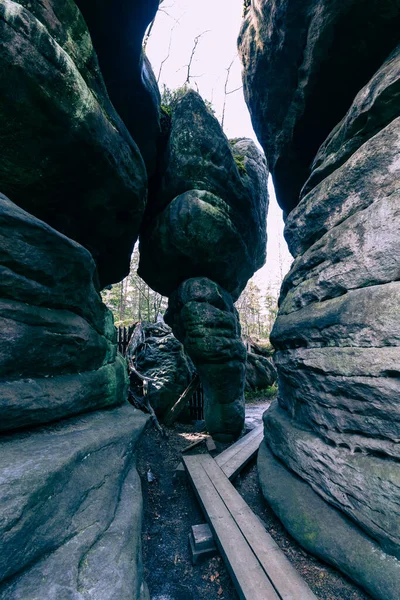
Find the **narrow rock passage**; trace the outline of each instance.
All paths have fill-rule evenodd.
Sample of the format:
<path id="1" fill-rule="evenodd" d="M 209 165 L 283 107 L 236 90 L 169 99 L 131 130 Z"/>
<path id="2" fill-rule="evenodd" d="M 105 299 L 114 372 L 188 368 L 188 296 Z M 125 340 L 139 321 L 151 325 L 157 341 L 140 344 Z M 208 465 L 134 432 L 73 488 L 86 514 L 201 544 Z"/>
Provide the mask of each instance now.
<path id="1" fill-rule="evenodd" d="M 142 482 L 144 502 L 143 555 L 146 580 L 150 590 L 151 600 L 237 600 L 238 596 L 228 573 L 221 558 L 217 556 L 194 567 L 191 562 L 188 540 L 188 534 L 192 525 L 206 522 L 185 474 L 179 479 L 173 479 L 175 467 L 179 464 L 182 450 L 199 437 L 192 425 L 176 424 L 169 432 L 169 440 L 162 440 L 157 432 L 151 428 L 144 433 L 138 453 L 138 469 Z M 266 524 L 269 532 L 320 600 L 368 600 L 370 597 L 357 588 L 334 569 L 322 563 L 304 551 L 286 532 L 265 502 L 259 488 L 255 462 L 254 460 L 236 480 L 235 485 L 251 508 Z M 269 403 L 263 401 L 246 405 L 246 423 L 251 427 L 261 422 L 261 417 Z M 149 466 L 156 477 L 156 481 L 149 483 L 146 476 Z M 205 443 L 193 449 L 193 453 L 206 452 Z"/>

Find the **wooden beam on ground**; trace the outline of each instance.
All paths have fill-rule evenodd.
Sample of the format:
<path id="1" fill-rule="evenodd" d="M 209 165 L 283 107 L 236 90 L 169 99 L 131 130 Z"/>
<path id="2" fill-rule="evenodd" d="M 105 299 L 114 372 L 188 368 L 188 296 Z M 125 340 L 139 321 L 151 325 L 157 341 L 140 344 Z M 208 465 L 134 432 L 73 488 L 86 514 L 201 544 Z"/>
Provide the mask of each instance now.
<path id="1" fill-rule="evenodd" d="M 169 410 L 164 419 L 164 425 L 168 426 L 172 425 L 178 418 L 183 411 L 185 407 L 187 402 L 190 398 L 193 395 L 200 385 L 200 380 L 198 375 L 196 374 L 188 386 L 171 409 Z"/>
<path id="2" fill-rule="evenodd" d="M 184 448 L 181 452 L 182 454 L 192 450 L 202 443 L 206 441 L 206 438 L 207 436 L 200 434 L 201 437 L 193 442 L 189 445 Z"/>
<path id="3" fill-rule="evenodd" d="M 215 459 L 218 465 L 229 479 L 234 479 L 237 475 L 248 463 L 256 454 L 263 438 L 263 425 L 259 425 L 250 432 L 220 454 Z"/>
<path id="4" fill-rule="evenodd" d="M 196 493 L 239 594 L 241 600 L 317 600 L 308 586 L 294 568 L 265 529 L 260 521 L 230 482 L 213 458 L 208 455 L 184 456 L 184 463 Z"/>
<path id="5" fill-rule="evenodd" d="M 183 458 L 195 491 L 212 530 L 219 549 L 234 582 L 239 595 L 242 600 L 280 600 L 273 587 L 266 576 L 259 562 L 249 546 L 245 541 L 242 534 L 229 511 L 206 472 L 201 457 L 203 456 L 213 461 L 209 455 L 196 455 Z"/>

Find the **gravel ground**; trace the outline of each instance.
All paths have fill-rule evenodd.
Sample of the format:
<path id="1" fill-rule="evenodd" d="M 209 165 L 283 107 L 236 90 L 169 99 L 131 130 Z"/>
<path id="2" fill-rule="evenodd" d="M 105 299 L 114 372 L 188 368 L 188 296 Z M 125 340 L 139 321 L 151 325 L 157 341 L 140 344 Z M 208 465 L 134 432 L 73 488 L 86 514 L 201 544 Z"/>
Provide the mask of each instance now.
<path id="1" fill-rule="evenodd" d="M 138 470 L 142 481 L 144 502 L 143 553 L 145 577 L 150 589 L 151 600 L 237 600 L 238 596 L 228 573 L 219 555 L 196 566 L 192 566 L 189 548 L 188 537 L 190 526 L 206 522 L 186 476 L 174 477 L 174 471 L 179 463 L 182 450 L 193 442 L 202 438 L 202 434 L 195 433 L 193 425 L 177 424 L 168 430 L 169 438 L 164 440 L 154 428 L 149 428 L 144 434 L 138 452 Z M 321 600 L 369 600 L 370 596 L 364 593 L 334 569 L 319 561 L 303 550 L 289 535 L 265 503 L 258 484 L 256 465 L 254 460 L 237 479 L 235 485 L 253 511 L 263 519 L 269 532 L 310 586 L 315 595 Z M 249 422 L 251 426 L 258 422 L 267 404 L 258 402 L 249 405 Z M 154 482 L 147 482 L 147 472 L 149 467 L 156 478 Z M 205 443 L 193 449 L 193 453 L 206 452 Z"/>

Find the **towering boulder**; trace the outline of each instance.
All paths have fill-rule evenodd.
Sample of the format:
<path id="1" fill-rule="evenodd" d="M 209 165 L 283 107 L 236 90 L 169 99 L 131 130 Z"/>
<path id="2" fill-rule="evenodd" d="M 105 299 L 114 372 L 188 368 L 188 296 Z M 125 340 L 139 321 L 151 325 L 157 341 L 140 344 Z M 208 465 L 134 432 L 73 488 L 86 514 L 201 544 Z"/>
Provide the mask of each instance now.
<path id="1" fill-rule="evenodd" d="M 147 398 L 159 418 L 163 418 L 174 405 L 185 390 L 194 376 L 195 370 L 191 361 L 186 355 L 182 344 L 174 336 L 170 327 L 161 320 L 156 323 L 144 322 L 138 324 L 133 333 L 129 347 L 128 355 L 131 356 L 136 370 L 149 381 L 146 391 Z M 140 393 L 143 389 L 143 381 L 140 379 Z M 131 375 L 133 381 L 135 376 Z"/>
<path id="2" fill-rule="evenodd" d="M 0 492 L 2 498 L 0 596 L 1 600 L 18 600 L 31 598 L 95 600 L 150 600 L 143 578 L 141 554 L 142 495 L 139 477 L 135 468 L 135 446 L 146 422 L 146 417 L 128 405 L 108 411 L 97 411 L 88 415 L 67 419 L 59 424 L 0 437 Z"/>
<path id="3" fill-rule="evenodd" d="M 137 236 L 146 201 L 147 177 L 143 160 L 133 139 L 109 99 L 85 22 L 73 1 L 37 3 L 0 0 L 0 137 L 2 141 L 0 164 L 0 177 L 3 193 L 11 197 L 15 203 L 89 249 L 96 261 L 102 286 L 119 280 L 128 273 L 132 248 Z"/>
<path id="4" fill-rule="evenodd" d="M 241 44 L 249 106 L 269 159 L 281 205 L 287 213 L 285 235 L 295 260 L 282 286 L 279 313 L 272 333 L 279 384 L 278 403 L 265 413 L 265 441 L 270 450 L 260 453 L 259 466 L 265 494 L 295 537 L 310 549 L 343 570 L 380 600 L 394 600 L 400 596 L 400 479 L 398 442 L 400 438 L 399 377 L 400 351 L 399 308 L 400 250 L 398 235 L 400 224 L 400 57 L 398 43 L 400 2 L 317 3 L 289 1 L 285 2 L 253 2 L 242 31 Z M 326 507 L 313 511 L 314 501 L 301 504 L 308 535 L 302 534 L 297 515 L 285 508 L 289 503 L 283 498 L 279 509 L 279 494 L 285 494 L 289 480 L 304 498 L 315 495 L 315 506 Z M 388 577 L 383 580 L 370 560 L 373 555 L 388 567 Z M 343 535 L 339 544 L 334 543 L 333 528 L 339 523 Z M 269 490 L 267 480 L 277 475 L 281 482 Z M 299 487 L 294 473 L 311 487 Z M 356 547 L 360 548 L 359 559 L 353 554 Z"/>
<path id="5" fill-rule="evenodd" d="M 240 326 L 233 304 L 254 272 L 264 264 L 266 249 L 266 216 L 268 204 L 267 180 L 268 174 L 264 157 L 251 140 L 243 139 L 228 141 L 216 119 L 196 92 L 189 90 L 176 105 L 172 113 L 170 136 L 163 161 L 160 182 L 149 200 L 148 211 L 141 233 L 139 274 L 151 287 L 169 298 L 168 322 L 194 363 L 204 385 L 206 406 L 205 410 L 207 427 L 214 436 L 232 438 L 241 434 L 244 421 L 244 380 L 246 352 L 240 338 Z"/>
<path id="6" fill-rule="evenodd" d="M 254 128 L 265 152 L 279 202 L 286 215 L 298 204 L 300 191 L 310 174 L 310 167 L 319 147 L 344 115 L 358 92 L 366 84 L 397 44 L 400 25 L 400 0 L 350 0 L 345 2 L 325 0 L 252 0 L 239 37 L 239 49 L 244 68 L 244 89 Z"/>
<path id="7" fill-rule="evenodd" d="M 16 206 L 0 194 L 0 316 L 2 323 L 0 330 L 0 382 L 1 408 L 0 431 L 9 430 L 50 422 L 76 414 L 123 403 L 127 392 L 127 378 L 125 365 L 116 351 L 115 340 L 116 335 L 111 313 L 103 304 L 94 284 L 95 264 L 89 252 L 82 247 Z"/>
<path id="8" fill-rule="evenodd" d="M 215 281 L 237 298 L 254 272 L 264 264 L 266 248 L 266 215 L 268 204 L 267 179 L 268 175 L 264 158 L 251 140 L 242 139 L 229 143 L 218 122 L 195 91 L 189 90 L 179 102 L 173 112 L 170 136 L 164 160 L 164 166 L 159 188 L 150 200 L 149 207 L 150 216 L 141 233 L 139 274 L 154 289 L 168 297 L 186 279 L 193 277 L 207 277 Z"/>

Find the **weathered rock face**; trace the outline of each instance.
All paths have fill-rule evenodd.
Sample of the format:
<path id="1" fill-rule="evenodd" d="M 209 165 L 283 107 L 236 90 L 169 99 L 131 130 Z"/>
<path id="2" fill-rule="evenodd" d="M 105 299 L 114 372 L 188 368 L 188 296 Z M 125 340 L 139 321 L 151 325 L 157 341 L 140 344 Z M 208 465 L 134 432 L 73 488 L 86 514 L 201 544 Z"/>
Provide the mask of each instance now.
<path id="1" fill-rule="evenodd" d="M 142 505 L 140 485 L 134 462 L 134 448 L 147 419 L 125 402 L 128 382 L 125 361 L 117 354 L 112 315 L 102 303 L 94 283 L 96 264 L 87 250 L 0 195 L 0 398 L 0 447 L 0 493 L 4 508 L 1 521 L 0 598 L 6 600 L 36 597 L 54 599 L 68 598 L 109 600 L 117 595 L 120 600 L 148 600 L 148 594 L 143 580 L 140 545 Z"/>
<path id="2" fill-rule="evenodd" d="M 131 252 L 139 230 L 147 200 L 147 176 L 145 164 L 134 138 L 140 143 L 149 171 L 154 168 L 159 128 L 159 94 L 149 63 L 141 54 L 142 36 L 156 9 L 153 2 L 107 3 L 91 3 L 93 34 L 103 62 L 107 43 L 111 62 L 119 61 L 118 51 L 126 56 L 125 80 L 114 68 L 126 105 L 119 104 L 111 80 L 109 98 L 86 23 L 73 0 L 36 2 L 0 0 L 0 178 L 2 189 L 13 201 L 0 194 L 0 494 L 3 508 L 0 523 L 0 600 L 44 598 L 51 600 L 149 600 L 141 562 L 142 499 L 139 478 L 135 468 L 135 447 L 148 419 L 126 403 L 128 380 L 125 360 L 117 353 L 112 315 L 102 303 L 98 290 L 107 283 L 119 281 L 129 270 Z M 132 18 L 125 23 L 124 41 L 112 44 L 98 25 L 101 20 L 110 29 L 127 10 Z M 126 126 L 116 109 L 126 118 L 129 107 L 130 119 Z"/>
<path id="3" fill-rule="evenodd" d="M 1 600 L 20 600 L 24 598 L 45 598 L 51 600 L 72 598 L 79 600 L 109 600 L 114 597 L 123 600 L 148 600 L 149 596 L 144 582 L 140 557 L 142 506 L 140 481 L 135 468 L 134 449 L 147 418 L 128 405 L 109 411 L 99 411 L 85 416 L 63 421 L 59 424 L 10 436 L 2 436 L 0 443 L 0 488 L 2 500 L 2 516 L 0 527 L 2 541 L 0 595 Z"/>
<path id="4" fill-rule="evenodd" d="M 102 0 L 96 3 L 95 11 L 91 0 L 77 0 L 76 3 L 82 12 L 88 26 L 111 101 L 138 146 L 146 164 L 149 176 L 153 175 L 157 164 L 158 140 L 160 133 L 160 93 L 150 63 L 142 50 L 142 39 L 148 25 L 155 16 L 159 4 L 158 0 L 150 0 L 135 2 L 124 0 Z M 118 41 L 116 44 L 116 32 L 118 32 Z"/>
<path id="5" fill-rule="evenodd" d="M 205 419 L 208 431 L 215 439 L 226 440 L 238 437 L 244 426 L 244 395 L 246 348 L 241 340 L 239 319 L 230 295 L 215 283 L 205 278 L 193 278 L 183 283 L 170 297 L 166 320 L 171 326 L 175 335 L 184 345 L 186 351 L 195 365 L 203 384 L 205 397 Z"/>
<path id="6" fill-rule="evenodd" d="M 11 197 L 15 203 L 89 249 L 98 264 L 101 286 L 119 280 L 128 273 L 131 250 L 136 239 L 145 206 L 147 177 L 142 157 L 130 134 L 109 100 L 85 22 L 72 0 L 35 3 L 1 0 L 0 5 L 0 133 L 3 149 L 0 161 L 0 176 L 3 193 Z"/>
<path id="7" fill-rule="evenodd" d="M 199 95 L 189 90 L 173 111 L 171 131 L 165 158 L 163 174 L 160 185 L 149 206 L 150 214 L 158 216 L 149 219 L 141 234 L 141 256 L 139 273 L 152 288 L 165 295 L 170 295 L 186 279 L 194 277 L 207 277 L 216 282 L 237 298 L 251 276 L 265 262 L 266 234 L 266 212 L 268 204 L 267 181 L 267 171 L 264 158 L 251 141 L 244 139 L 230 144 L 216 119 L 208 110 Z"/>
<path id="8" fill-rule="evenodd" d="M 308 551 L 315 553 L 328 563 L 332 564 L 369 591 L 374 598 L 385 598 L 385 600 L 398 600 L 399 593 L 400 561 L 384 552 L 376 542 L 365 534 L 349 519 L 322 499 L 304 480 L 294 474 L 273 454 L 264 441 L 258 450 L 258 468 L 259 480 L 263 494 L 274 511 L 286 526 L 291 535 L 301 543 Z"/>
<path id="9" fill-rule="evenodd" d="M 309 548 L 351 575 L 376 599 L 400 598 L 400 478 L 398 442 L 400 438 L 400 332 L 399 328 L 400 256 L 398 233 L 400 226 L 400 55 L 393 27 L 400 27 L 400 3 L 319 3 L 280 2 L 254 2 L 241 35 L 249 102 L 268 156 L 282 206 L 288 212 L 285 235 L 295 260 L 282 286 L 279 313 L 271 338 L 277 351 L 274 358 L 278 372 L 279 404 L 265 414 L 265 441 L 273 455 L 260 455 L 260 473 L 276 472 L 274 455 L 289 469 L 281 476 L 297 485 L 293 472 L 312 488 L 318 497 L 350 520 L 339 545 L 332 540 L 336 519 L 318 524 L 318 535 L 302 533 L 296 514 L 278 507 L 280 495 L 288 495 L 283 485 L 265 493 L 293 535 Z M 387 565 L 390 575 L 385 583 L 371 559 L 372 552 Z M 343 37 L 340 32 L 352 25 L 355 14 L 361 15 L 350 37 Z M 359 560 L 355 561 L 354 547 L 363 548 Z M 361 49 L 368 43 L 360 68 Z M 292 166 L 299 158 L 299 168 Z"/>
<path id="10" fill-rule="evenodd" d="M 250 392 L 252 391 L 261 390 L 273 385 L 277 379 L 277 375 L 275 367 L 269 359 L 263 356 L 251 352 L 247 352 L 246 365 L 246 372 L 245 389 Z"/>
<path id="11" fill-rule="evenodd" d="M 357 95 L 345 117 L 334 129 L 320 148 L 316 155 L 311 168 L 311 175 L 301 192 L 301 196 L 305 195 L 316 185 L 336 169 L 340 167 L 356 150 L 398 116 L 398 108 L 400 97 L 400 81 L 399 77 L 400 53 L 400 45 L 393 52 L 378 71 L 374 74 L 369 82 Z"/>
<path id="12" fill-rule="evenodd" d="M 0 387 L 2 400 L 0 430 L 8 430 L 57 420 L 64 417 L 125 402 L 127 388 L 126 369 L 121 357 L 117 356 L 112 315 L 102 303 L 94 284 L 95 264 L 89 252 L 82 247 L 16 206 L 5 197 L 0 195 L 0 316 L 2 323 L 0 330 Z"/>
<path id="13" fill-rule="evenodd" d="M 357 93 L 368 81 L 397 44 L 400 25 L 400 4 L 398 0 L 371 1 L 355 0 L 344 2 L 337 0 L 253 0 L 244 22 L 239 40 L 239 47 L 244 67 L 244 88 L 254 127 L 265 152 L 270 170 L 273 176 L 278 201 L 285 212 L 289 213 L 298 203 L 300 190 L 310 175 L 310 166 L 320 146 L 347 111 Z M 385 118 L 382 126 L 389 121 Z"/>
<path id="14" fill-rule="evenodd" d="M 157 323 L 141 322 L 137 327 L 133 335 L 137 342 L 128 349 L 134 357 L 134 364 L 137 371 L 151 381 L 148 387 L 147 396 L 158 417 L 162 418 L 175 403 L 188 386 L 195 372 L 193 365 L 185 353 L 183 345 L 175 338 L 170 327 L 161 322 Z"/>

